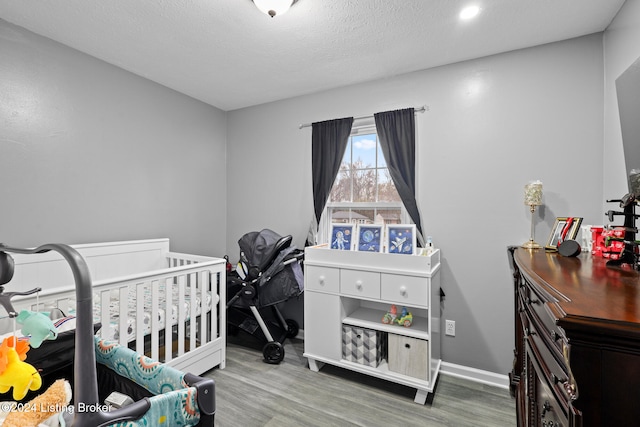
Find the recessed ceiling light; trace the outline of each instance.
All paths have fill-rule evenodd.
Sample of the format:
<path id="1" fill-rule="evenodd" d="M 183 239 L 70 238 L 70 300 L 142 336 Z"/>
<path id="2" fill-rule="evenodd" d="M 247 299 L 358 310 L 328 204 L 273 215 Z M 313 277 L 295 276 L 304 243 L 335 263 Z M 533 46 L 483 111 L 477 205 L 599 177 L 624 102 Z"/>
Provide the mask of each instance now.
<path id="1" fill-rule="evenodd" d="M 460 19 L 464 20 L 468 20 L 474 18 L 479 13 L 480 9 L 478 6 L 468 6 L 461 11 L 459 15 Z"/>

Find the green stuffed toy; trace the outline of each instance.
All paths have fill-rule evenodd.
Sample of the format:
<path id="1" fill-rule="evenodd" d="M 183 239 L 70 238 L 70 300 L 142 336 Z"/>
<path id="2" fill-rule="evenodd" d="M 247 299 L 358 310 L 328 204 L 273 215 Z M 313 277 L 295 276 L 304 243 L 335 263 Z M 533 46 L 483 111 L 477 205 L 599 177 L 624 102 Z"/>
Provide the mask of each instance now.
<path id="1" fill-rule="evenodd" d="M 51 319 L 43 313 L 26 310 L 22 310 L 19 314 L 16 319 L 18 323 L 23 325 L 21 331 L 24 336 L 29 336 L 30 346 L 38 349 L 44 340 L 56 340 L 58 332 Z"/>

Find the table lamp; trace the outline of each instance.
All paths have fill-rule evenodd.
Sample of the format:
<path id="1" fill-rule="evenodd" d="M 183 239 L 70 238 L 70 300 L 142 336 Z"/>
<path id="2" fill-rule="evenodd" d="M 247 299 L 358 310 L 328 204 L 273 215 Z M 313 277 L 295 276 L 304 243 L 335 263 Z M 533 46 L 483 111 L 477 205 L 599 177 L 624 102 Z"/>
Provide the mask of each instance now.
<path id="1" fill-rule="evenodd" d="M 524 190 L 524 204 L 530 207 L 531 217 L 531 222 L 530 239 L 521 246 L 530 249 L 536 249 L 542 246 L 534 241 L 534 214 L 536 207 L 542 205 L 542 182 L 538 181 L 534 181 L 525 185 Z"/>

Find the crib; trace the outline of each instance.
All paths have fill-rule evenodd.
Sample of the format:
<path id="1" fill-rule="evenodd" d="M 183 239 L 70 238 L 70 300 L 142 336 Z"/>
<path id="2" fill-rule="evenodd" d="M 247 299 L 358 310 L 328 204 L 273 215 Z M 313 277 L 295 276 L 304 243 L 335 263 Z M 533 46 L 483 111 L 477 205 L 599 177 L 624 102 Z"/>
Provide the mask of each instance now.
<path id="1" fill-rule="evenodd" d="M 224 359 L 224 333 L 220 333 L 219 316 L 217 307 L 220 288 L 223 298 L 225 285 L 224 260 L 169 253 L 167 240 L 141 242 L 122 242 L 108 245 L 110 250 L 99 250 L 92 263 L 87 262 L 80 251 L 88 255 L 95 246 L 76 248 L 58 244 L 46 244 L 33 249 L 16 248 L 1 244 L 2 266 L 0 270 L 0 282 L 18 289 L 6 292 L 2 285 L 0 301 L 13 321 L 22 307 L 56 310 L 63 304 L 68 310 L 77 310 L 78 318 L 74 349 L 74 391 L 75 395 L 73 425 L 78 427 L 128 425 L 147 425 L 171 420 L 170 425 L 212 425 L 215 412 L 215 394 L 213 380 L 192 374 L 210 363 L 201 361 L 204 350 L 214 345 L 214 363 L 221 366 Z M 96 361 L 121 378 L 115 381 L 113 373 L 107 377 L 118 383 L 132 381 L 150 395 L 121 408 L 106 410 L 81 408 L 100 408 Z M 171 347 L 175 337 L 192 342 L 187 352 L 184 346 L 164 351 L 165 364 L 159 363 L 130 349 L 145 341 L 147 333 L 139 320 L 146 317 L 149 302 L 153 304 L 149 317 L 150 334 L 164 332 L 164 347 Z M 122 259 L 138 258 L 152 263 L 153 256 L 138 256 L 145 252 L 162 254 L 172 267 L 143 273 L 135 273 L 122 277 L 92 282 L 90 271 L 107 275 L 104 260 L 111 258 L 117 269 L 131 270 L 137 268 Z M 123 345 L 93 337 L 91 320 L 114 324 L 120 332 L 127 327 L 126 316 L 131 314 L 131 305 L 136 318 L 136 340 L 130 340 L 127 333 L 119 334 Z M 47 286 L 25 290 L 25 284 L 32 279 L 46 280 Z M 28 254 L 30 262 L 19 257 L 17 262 L 6 253 Z M 71 273 L 72 289 L 59 285 L 66 280 L 65 273 Z M 151 353 L 161 354 L 158 348 L 160 341 L 151 339 Z M 159 316 L 159 293 L 163 295 L 165 316 Z M 186 365 L 189 372 L 184 374 L 174 367 Z M 94 294 L 99 295 L 99 303 L 93 304 Z M 196 263 L 204 269 L 193 270 Z M 14 303 L 11 298 L 24 296 Z M 172 303 L 174 293 L 179 303 Z M 128 298 L 133 295 L 135 299 L 133 305 Z M 147 299 L 141 287 L 151 296 Z M 114 293 L 120 299 L 113 300 Z M 77 304 L 72 307 L 73 297 Z"/>
<path id="2" fill-rule="evenodd" d="M 179 370 L 199 375 L 215 367 L 225 368 L 225 308 L 220 309 L 220 301 L 225 301 L 225 259 L 170 252 L 169 238 L 129 241 L 71 245 L 85 260 L 92 279 L 94 324 L 101 326 L 97 333 L 101 338 L 114 341 L 135 351 Z M 72 272 L 63 256 L 53 251 L 35 254 L 13 254 L 15 265 L 14 279 L 6 286 L 6 291 L 25 291 L 40 287 L 40 291 L 27 296 L 15 296 L 12 301 L 17 313 L 22 309 L 44 312 L 55 310 L 65 316 L 57 322 L 65 323 L 66 329 L 74 329 L 77 302 Z M 9 318 L 0 318 L 0 332 L 10 332 L 12 327 Z"/>

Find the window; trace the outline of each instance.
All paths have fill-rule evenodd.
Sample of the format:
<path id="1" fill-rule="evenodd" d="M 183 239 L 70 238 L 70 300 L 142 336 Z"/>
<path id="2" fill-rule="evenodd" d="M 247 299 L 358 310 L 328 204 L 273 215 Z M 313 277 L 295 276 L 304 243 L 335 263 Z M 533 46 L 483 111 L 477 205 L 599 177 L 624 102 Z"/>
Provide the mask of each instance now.
<path id="1" fill-rule="evenodd" d="M 341 165 L 327 202 L 321 223 L 321 235 L 327 236 L 330 223 L 377 224 L 394 224 L 411 222 L 391 178 L 376 134 L 375 127 L 354 128 L 349 138 Z"/>

